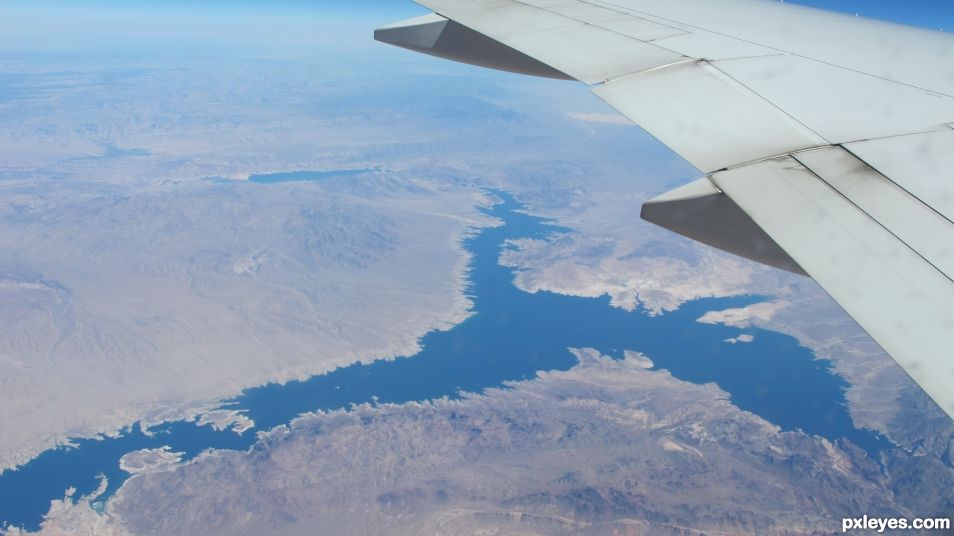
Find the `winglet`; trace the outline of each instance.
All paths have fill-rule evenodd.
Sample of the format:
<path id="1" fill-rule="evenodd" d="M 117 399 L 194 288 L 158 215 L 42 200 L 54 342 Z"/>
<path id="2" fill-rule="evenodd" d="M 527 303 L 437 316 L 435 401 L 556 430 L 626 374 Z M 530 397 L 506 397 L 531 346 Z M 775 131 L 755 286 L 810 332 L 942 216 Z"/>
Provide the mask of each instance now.
<path id="1" fill-rule="evenodd" d="M 504 71 L 549 78 L 572 80 L 569 76 L 525 54 L 503 44 L 465 26 L 433 13 L 386 26 L 375 30 L 374 35 L 375 40 L 429 55 L 460 62 Z"/>

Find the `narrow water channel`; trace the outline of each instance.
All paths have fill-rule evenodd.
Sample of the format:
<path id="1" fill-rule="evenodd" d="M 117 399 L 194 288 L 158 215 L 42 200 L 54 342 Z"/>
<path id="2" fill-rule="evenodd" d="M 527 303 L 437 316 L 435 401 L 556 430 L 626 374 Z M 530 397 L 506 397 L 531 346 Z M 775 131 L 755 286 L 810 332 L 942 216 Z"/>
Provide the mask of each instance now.
<path id="1" fill-rule="evenodd" d="M 619 358 L 626 349 L 648 354 L 657 369 L 668 369 L 676 378 L 695 383 L 715 383 L 730 394 L 733 403 L 788 430 L 798 429 L 831 439 L 846 438 L 873 455 L 891 444 L 874 433 L 854 428 L 845 401 L 846 382 L 834 373 L 829 362 L 818 359 L 792 337 L 765 330 L 746 329 L 755 339 L 743 345 L 723 342 L 743 333 L 737 328 L 695 322 L 706 312 L 759 302 L 757 297 L 706 299 L 689 303 L 672 313 L 656 316 L 610 307 L 608 298 L 580 298 L 545 292 L 528 294 L 514 287 L 512 270 L 498 264 L 500 251 L 514 238 L 544 238 L 560 229 L 545 220 L 525 213 L 522 205 L 506 192 L 494 192 L 502 201 L 487 211 L 503 222 L 502 226 L 484 229 L 464 243 L 473 256 L 468 293 L 474 302 L 473 315 L 449 331 L 428 333 L 422 340 L 422 350 L 415 356 L 346 367 L 303 381 L 252 388 L 223 405 L 246 412 L 260 431 L 284 424 L 303 412 L 344 408 L 352 404 L 375 401 L 396 403 L 432 399 L 501 386 L 505 381 L 531 378 L 540 370 L 568 370 L 576 361 L 566 348 L 592 348 Z M 62 498 L 66 488 L 75 487 L 77 497 L 95 492 L 104 476 L 109 488 L 97 501 L 107 500 L 130 475 L 119 468 L 119 458 L 132 451 L 168 446 L 187 460 L 208 449 L 246 450 L 255 442 L 254 429 L 242 435 L 189 422 L 165 423 L 143 432 L 137 424 L 115 438 L 76 440 L 73 448 L 48 450 L 18 469 L 0 474 L 0 523 L 36 530 L 52 499 Z"/>

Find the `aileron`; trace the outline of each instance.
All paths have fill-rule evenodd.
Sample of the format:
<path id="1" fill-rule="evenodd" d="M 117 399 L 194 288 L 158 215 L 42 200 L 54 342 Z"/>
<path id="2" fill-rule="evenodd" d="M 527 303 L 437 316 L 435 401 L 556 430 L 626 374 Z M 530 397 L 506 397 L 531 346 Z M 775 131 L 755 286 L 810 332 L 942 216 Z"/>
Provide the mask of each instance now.
<path id="1" fill-rule="evenodd" d="M 949 278 L 875 219 L 817 177 L 815 173 L 789 156 L 715 174 L 712 179 L 810 275 L 819 282 L 948 414 L 954 415 L 954 363 L 951 352 L 954 347 L 954 286 Z"/>
<path id="2" fill-rule="evenodd" d="M 941 129 L 937 131 L 913 135 L 869 140 L 847 144 L 846 148 L 861 159 L 887 176 L 893 181 L 949 220 L 954 222 L 954 131 Z"/>

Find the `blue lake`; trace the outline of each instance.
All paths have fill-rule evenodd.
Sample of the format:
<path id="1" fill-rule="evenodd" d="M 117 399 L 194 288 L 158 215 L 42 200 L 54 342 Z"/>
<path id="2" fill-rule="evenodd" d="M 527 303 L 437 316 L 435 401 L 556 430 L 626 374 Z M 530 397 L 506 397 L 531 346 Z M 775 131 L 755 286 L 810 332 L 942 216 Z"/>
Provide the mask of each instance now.
<path id="1" fill-rule="evenodd" d="M 538 370 L 567 370 L 577 363 L 567 347 L 592 348 L 621 359 L 623 350 L 637 350 L 651 357 L 657 369 L 668 369 L 675 377 L 694 383 L 714 382 L 730 394 L 733 403 L 788 430 L 798 429 L 834 440 L 845 437 L 872 455 L 892 445 L 877 434 L 854 428 L 843 396 L 848 383 L 834 374 L 828 361 L 819 360 L 792 337 L 765 330 L 746 329 L 756 340 L 745 344 L 728 344 L 723 341 L 743 332 L 736 328 L 695 322 L 706 312 L 758 302 L 758 296 L 698 300 L 684 305 L 678 311 L 654 317 L 611 307 L 608 298 L 578 298 L 546 292 L 527 294 L 513 286 L 513 271 L 498 264 L 499 253 L 509 239 L 544 238 L 561 229 L 540 218 L 524 213 L 522 205 L 504 192 L 494 192 L 503 200 L 487 212 L 503 221 L 506 225 L 485 229 L 466 241 L 466 247 L 473 255 L 468 292 L 474 303 L 473 315 L 449 331 L 428 333 L 422 340 L 422 352 L 406 358 L 349 366 L 304 381 L 254 388 L 223 404 L 230 409 L 243 409 L 261 431 L 284 424 L 303 412 L 344 408 L 359 402 L 401 402 L 458 396 L 461 391 L 478 392 L 510 380 L 533 378 Z M 254 430 L 241 435 L 187 422 L 175 422 L 153 427 L 145 434 L 136 426 L 115 438 L 75 440 L 76 448 L 49 450 L 17 470 L 0 473 L 0 522 L 36 530 L 52 499 L 61 498 L 68 487 L 76 487 L 78 497 L 97 490 L 102 475 L 108 478 L 109 488 L 96 501 L 107 500 L 129 476 L 117 466 L 120 456 L 135 450 L 168 446 L 190 459 L 208 448 L 246 450 L 255 443 Z"/>
<path id="2" fill-rule="evenodd" d="M 263 184 L 270 184 L 286 182 L 313 181 L 318 181 L 336 178 L 354 176 L 375 172 L 377 170 L 368 168 L 370 169 L 346 169 L 325 171 L 305 170 L 280 172 L 264 174 L 253 174 L 248 177 L 248 182 Z"/>

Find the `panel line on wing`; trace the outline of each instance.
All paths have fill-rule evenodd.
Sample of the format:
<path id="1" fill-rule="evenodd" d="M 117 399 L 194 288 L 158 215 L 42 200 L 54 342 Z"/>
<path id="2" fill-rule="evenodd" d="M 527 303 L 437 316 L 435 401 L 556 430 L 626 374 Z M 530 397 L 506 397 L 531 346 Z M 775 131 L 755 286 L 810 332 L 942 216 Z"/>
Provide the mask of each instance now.
<path id="1" fill-rule="evenodd" d="M 664 50 L 691 58 L 700 59 L 707 59 L 707 58 L 689 53 L 672 46 L 670 41 L 688 38 L 697 38 L 707 34 L 720 37 L 735 43 L 741 43 L 766 50 L 766 54 L 748 54 L 744 56 L 731 56 L 734 57 L 750 57 L 771 56 L 787 53 L 778 49 L 743 40 L 702 29 L 697 29 L 697 32 L 688 32 L 683 24 L 681 28 L 661 21 L 655 17 L 651 18 L 638 15 L 633 11 L 617 6 L 604 6 L 597 3 L 584 0 L 580 0 L 576 3 L 588 5 L 596 9 L 611 11 L 624 17 L 667 28 L 680 33 L 649 38 L 642 38 L 612 29 L 606 22 L 610 21 L 594 21 L 572 16 L 554 9 L 565 5 L 555 6 L 539 5 L 526 0 L 511 0 L 517 3 L 536 8 L 549 13 L 569 18 L 585 24 L 591 25 L 606 31 L 616 33 L 624 37 L 656 46 Z"/>
<path id="2" fill-rule="evenodd" d="M 954 126 L 943 125 L 926 128 L 910 132 L 902 132 L 895 134 L 883 136 L 862 138 L 839 143 L 839 145 L 845 146 L 851 144 L 862 143 L 870 141 L 889 140 L 893 138 L 902 138 L 937 132 L 944 132 L 948 128 L 954 129 Z"/>
<path id="3" fill-rule="evenodd" d="M 595 84 L 590 85 L 591 89 L 623 80 L 627 78 L 672 68 L 689 63 L 698 63 L 700 60 L 688 57 L 681 60 L 670 63 L 649 68 L 620 75 Z"/>
<path id="4" fill-rule="evenodd" d="M 829 143 L 832 141 L 822 135 L 799 119 L 783 109 L 771 99 L 755 90 L 749 85 L 727 73 L 727 72 L 711 62 L 706 61 L 706 63 L 729 79 L 735 82 L 748 91 L 762 99 L 766 103 L 775 109 L 780 113 L 786 116 L 806 129 L 819 138 Z"/>
<path id="5" fill-rule="evenodd" d="M 902 133 L 912 133 L 935 128 L 954 119 L 954 100 L 936 93 L 916 90 L 875 77 L 833 67 L 827 64 L 792 55 L 778 57 L 741 60 L 724 60 L 712 62 L 717 68 L 811 128 L 832 143 L 847 143 L 864 138 L 879 138 Z"/>
<path id="6" fill-rule="evenodd" d="M 889 226 L 883 221 L 872 214 L 868 207 L 863 206 L 861 201 L 850 196 L 845 192 L 836 187 L 832 182 L 826 180 L 818 166 L 811 166 L 802 159 L 795 155 L 791 155 L 791 158 L 797 162 L 836 194 L 842 198 L 864 215 L 874 223 L 892 236 L 901 244 L 934 269 L 943 277 L 954 284 L 954 279 L 931 259 L 926 256 L 922 251 L 912 245 L 900 235 L 897 230 Z M 842 149 L 839 147 L 833 146 L 829 149 Z M 910 196 L 914 199 L 920 202 L 916 197 Z M 872 171 L 877 171 L 869 166 Z"/>
<path id="7" fill-rule="evenodd" d="M 711 172 L 744 162 L 759 160 L 767 157 L 830 144 L 829 142 L 767 101 L 704 61 L 687 61 L 665 69 L 633 74 L 593 88 L 594 93 L 672 149 L 703 172 Z"/>
<path id="8" fill-rule="evenodd" d="M 848 149 L 938 212 L 942 214 L 949 220 L 954 221 L 954 177 L 951 172 L 954 168 L 954 132 L 946 128 L 942 128 L 935 131 L 913 135 L 869 140 L 846 144 Z"/>
<path id="9" fill-rule="evenodd" d="M 954 225 L 954 221 L 946 215 L 919 197 L 913 192 L 895 180 L 883 173 L 874 166 L 858 155 L 845 145 L 840 145 L 839 147 L 854 158 L 863 163 L 885 180 L 889 182 L 923 205 L 927 209 L 935 213 L 949 223 Z"/>
<path id="10" fill-rule="evenodd" d="M 514 3 L 572 21 L 581 25 L 588 26 L 631 40 L 636 41 L 685 58 L 689 60 L 704 60 L 708 58 L 688 54 L 663 42 L 670 39 L 678 39 L 693 36 L 683 29 L 643 17 L 635 15 L 630 11 L 620 10 L 583 0 L 579 2 L 600 10 L 606 10 L 630 19 L 664 27 L 681 33 L 648 38 L 641 38 L 625 32 L 610 27 L 609 22 L 589 19 L 579 16 L 574 16 L 553 8 L 561 6 L 540 5 L 527 0 L 510 0 Z M 725 36 L 705 30 L 700 30 L 706 33 L 719 36 L 736 42 L 750 44 L 766 50 L 765 54 L 750 53 L 744 56 L 733 56 L 724 59 L 736 59 L 777 56 L 785 53 L 776 49 Z M 617 75 L 602 81 L 595 82 L 595 84 L 603 83 L 634 74 L 657 68 L 663 68 L 680 62 L 673 63 Z M 546 32 L 573 28 L 577 26 L 565 26 L 525 32 L 525 35 L 533 35 Z"/>
<path id="11" fill-rule="evenodd" d="M 512 0 L 512 1 L 537 9 L 583 23 L 595 26 L 600 28 L 626 37 L 644 42 L 650 42 L 664 37 L 659 37 L 651 39 L 639 39 L 630 35 L 596 23 L 592 21 L 572 16 L 560 11 L 555 11 L 552 6 L 545 6 L 535 4 L 526 0 Z M 638 17 L 627 11 L 616 9 L 612 7 L 602 6 L 592 2 L 588 2 L 584 0 L 580 0 L 579 3 L 588 5 L 594 8 L 602 10 L 610 11 L 618 15 L 631 18 L 656 25 L 662 26 L 681 33 L 685 33 L 684 29 L 678 28 L 668 24 L 665 24 L 642 17 Z"/>
<path id="12" fill-rule="evenodd" d="M 793 56 L 799 57 L 848 71 L 873 77 L 885 81 L 951 98 L 954 98 L 954 94 L 946 93 L 938 90 L 930 89 L 906 82 L 891 79 L 886 77 L 830 62 L 821 59 L 774 47 L 754 41 L 744 39 L 717 31 L 667 18 L 654 15 L 636 10 L 628 10 L 632 15 L 655 22 L 659 20 L 666 21 L 670 24 L 675 24 L 742 42 L 775 50 Z M 595 0 L 600 4 L 605 4 L 623 9 L 627 7 L 605 0 Z M 589 0 L 579 0 L 588 3 L 595 3 Z"/>

